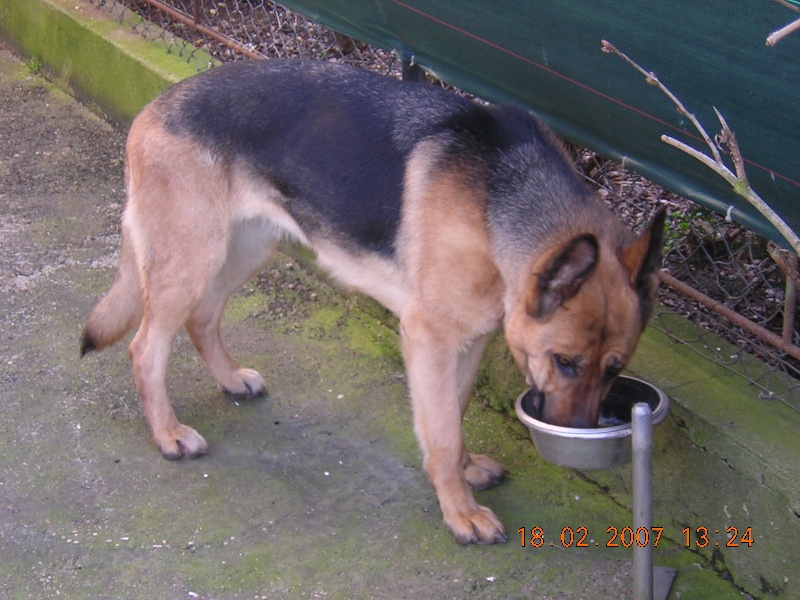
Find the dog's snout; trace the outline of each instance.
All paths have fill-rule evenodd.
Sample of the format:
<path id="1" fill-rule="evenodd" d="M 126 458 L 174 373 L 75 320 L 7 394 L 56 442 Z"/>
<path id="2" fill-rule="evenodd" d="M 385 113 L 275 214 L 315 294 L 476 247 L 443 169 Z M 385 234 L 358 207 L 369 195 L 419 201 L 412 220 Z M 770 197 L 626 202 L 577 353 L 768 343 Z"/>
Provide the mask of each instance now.
<path id="1" fill-rule="evenodd" d="M 537 419 L 542 420 L 544 411 L 545 397 L 543 393 L 534 387 L 533 386 L 529 393 L 531 398 L 531 404 L 533 411 L 532 416 Z"/>
<path id="2" fill-rule="evenodd" d="M 591 404 L 582 404 L 578 406 L 566 406 L 558 402 L 558 398 L 547 399 L 544 393 L 538 392 L 534 400 L 534 406 L 538 408 L 537 412 L 540 420 L 552 425 L 563 427 L 584 429 L 597 427 L 598 423 L 598 410 Z"/>
<path id="3" fill-rule="evenodd" d="M 597 420 L 586 417 L 582 415 L 578 415 L 572 422 L 568 427 L 585 429 L 588 428 L 593 428 L 597 426 Z"/>

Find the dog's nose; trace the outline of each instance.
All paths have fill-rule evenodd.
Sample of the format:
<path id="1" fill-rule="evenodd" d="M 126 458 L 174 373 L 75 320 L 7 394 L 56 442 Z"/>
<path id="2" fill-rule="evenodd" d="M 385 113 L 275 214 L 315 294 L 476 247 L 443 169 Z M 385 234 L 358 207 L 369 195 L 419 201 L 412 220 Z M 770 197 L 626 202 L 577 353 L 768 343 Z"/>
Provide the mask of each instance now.
<path id="1" fill-rule="evenodd" d="M 532 395 L 532 402 L 535 413 L 537 415 L 536 419 L 537 418 L 544 413 L 545 400 L 545 396 L 543 392 L 539 391 L 534 388 L 533 387 L 531 391 Z"/>
<path id="2" fill-rule="evenodd" d="M 589 428 L 594 428 L 597 424 L 595 420 L 594 424 L 591 419 L 583 416 L 579 416 L 574 418 L 572 423 L 568 427 L 584 429 Z"/>

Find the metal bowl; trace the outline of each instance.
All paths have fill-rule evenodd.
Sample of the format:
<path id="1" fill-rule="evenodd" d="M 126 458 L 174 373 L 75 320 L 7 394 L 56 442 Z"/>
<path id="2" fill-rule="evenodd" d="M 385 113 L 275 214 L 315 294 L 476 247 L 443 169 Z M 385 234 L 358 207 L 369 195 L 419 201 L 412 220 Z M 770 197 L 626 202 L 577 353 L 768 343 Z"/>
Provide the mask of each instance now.
<path id="1" fill-rule="evenodd" d="M 607 397 L 601 405 L 598 428 L 571 428 L 552 425 L 537 419 L 533 401 L 534 395 L 530 389 L 519 396 L 516 402 L 516 412 L 518 417 L 528 428 L 538 453 L 548 461 L 566 467 L 578 469 L 601 469 L 627 464 L 631 459 L 631 412 L 634 405 L 640 402 L 648 403 L 651 409 L 653 425 L 661 423 L 669 411 L 669 399 L 663 391 L 649 383 L 629 376 L 620 376 L 615 381 Z"/>

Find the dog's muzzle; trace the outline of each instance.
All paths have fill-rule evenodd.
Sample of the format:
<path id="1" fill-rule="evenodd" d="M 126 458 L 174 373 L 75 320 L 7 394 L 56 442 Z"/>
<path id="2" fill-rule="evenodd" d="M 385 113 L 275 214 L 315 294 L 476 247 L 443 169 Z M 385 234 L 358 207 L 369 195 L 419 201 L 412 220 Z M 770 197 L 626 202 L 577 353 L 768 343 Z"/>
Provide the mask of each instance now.
<path id="1" fill-rule="evenodd" d="M 531 410 L 530 415 L 538 420 L 543 420 L 543 416 L 545 403 L 545 394 L 534 386 L 533 385 L 526 395 Z"/>

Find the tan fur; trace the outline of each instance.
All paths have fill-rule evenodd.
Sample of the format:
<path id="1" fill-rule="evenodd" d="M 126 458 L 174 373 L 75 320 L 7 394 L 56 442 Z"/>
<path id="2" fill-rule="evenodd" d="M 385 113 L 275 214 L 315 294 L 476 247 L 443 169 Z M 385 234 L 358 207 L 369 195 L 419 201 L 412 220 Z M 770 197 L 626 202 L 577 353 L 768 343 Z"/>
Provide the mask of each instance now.
<path id="1" fill-rule="evenodd" d="M 527 261 L 498 265 L 487 219 L 488 175 L 483 164 L 462 159 L 442 160 L 436 140 L 418 143 L 406 166 L 399 240 L 394 260 L 344 243 L 333 234 L 309 234 L 286 212 L 280 191 L 241 165 L 222 161 L 197 142 L 168 133 L 160 119 L 157 103 L 145 109 L 132 126 L 127 147 L 128 202 L 123 219 L 123 251 L 116 282 L 88 318 L 83 352 L 109 345 L 138 324 L 129 352 L 138 392 L 156 444 L 166 458 L 195 457 L 207 451 L 206 443 L 196 431 L 178 421 L 166 391 L 165 376 L 172 339 L 183 325 L 221 388 L 235 394 L 259 394 L 265 387 L 258 372 L 240 367 L 225 348 L 218 328 L 227 298 L 271 257 L 282 237 L 291 237 L 313 249 L 321 266 L 344 285 L 373 296 L 399 316 L 404 356 L 414 412 L 414 429 L 423 453 L 425 468 L 437 492 L 445 522 L 460 543 L 504 541 L 504 527 L 491 510 L 476 503 L 470 488 L 483 489 L 501 481 L 506 468 L 488 457 L 467 453 L 460 425 L 470 397 L 481 356 L 489 334 L 504 324 L 509 345 L 523 373 L 547 398 L 550 421 L 562 424 L 591 423 L 611 382 L 603 379 L 608 370 L 627 364 L 641 332 L 636 277 L 649 243 L 645 238 L 621 250 L 616 234 L 598 235 L 599 258 L 587 280 L 547 318 L 532 315 L 543 296 L 538 282 L 568 246 L 572 232 L 553 232 L 551 243 Z M 564 355 L 580 362 L 581 376 L 571 380 L 558 376 L 553 355 Z"/>
<path id="2" fill-rule="evenodd" d="M 612 246 L 608 242 L 600 253 L 600 261 L 592 275 L 577 295 L 569 300 L 546 322 L 533 319 L 525 308 L 533 300 L 526 298 L 516 302 L 506 318 L 506 335 L 509 346 L 522 372 L 527 374 L 529 384 L 535 387 L 547 397 L 561 400 L 557 405 L 557 411 L 547 414 L 547 421 L 553 424 L 567 426 L 590 427 L 596 423 L 600 404 L 610 388 L 611 382 L 601 383 L 604 372 L 615 365 L 623 366 L 628 364 L 637 344 L 641 330 L 641 322 L 633 317 L 639 312 L 639 297 L 630 282 L 632 275 L 617 258 Z M 552 359 L 553 353 L 579 359 L 585 371 L 581 377 L 574 380 L 559 377 Z M 534 267 L 532 277 L 536 276 L 542 264 L 547 262 L 550 256 L 544 255 Z M 535 287 L 529 285 L 528 290 L 532 294 Z M 557 246 L 552 253 L 557 254 L 560 250 Z"/>
<path id="3" fill-rule="evenodd" d="M 501 465 L 484 457 L 468 455 L 464 446 L 460 424 L 468 402 L 487 335 L 498 327 L 502 318 L 503 282 L 492 258 L 484 214 L 486 189 L 469 189 L 460 172 L 427 173 L 426 166 L 434 162 L 433 150 L 423 146 L 409 162 L 401 237 L 403 268 L 412 282 L 408 300 L 401 313 L 402 345 L 414 411 L 415 431 L 423 452 L 425 468 L 438 494 L 445 522 L 461 543 L 476 541 L 491 542 L 503 539 L 505 530 L 492 512 L 476 503 L 468 485 L 481 489 L 498 482 L 506 470 Z"/>

